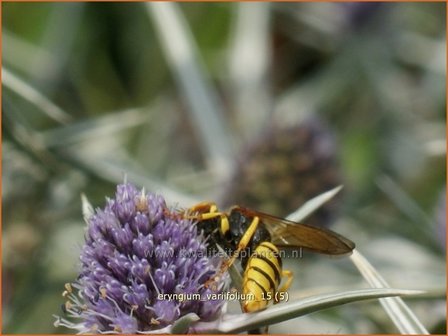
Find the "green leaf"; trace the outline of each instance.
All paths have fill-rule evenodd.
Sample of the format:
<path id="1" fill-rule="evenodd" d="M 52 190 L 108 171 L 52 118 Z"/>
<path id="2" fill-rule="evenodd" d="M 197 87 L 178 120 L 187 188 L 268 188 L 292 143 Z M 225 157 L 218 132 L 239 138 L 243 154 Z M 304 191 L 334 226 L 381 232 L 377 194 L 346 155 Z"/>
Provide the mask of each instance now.
<path id="1" fill-rule="evenodd" d="M 199 321 L 200 319 L 198 315 L 194 313 L 187 313 L 189 314 L 183 316 L 176 321 L 175 322 L 172 326 L 170 332 L 173 334 L 183 334 L 187 333 L 188 330 L 192 323 Z"/>

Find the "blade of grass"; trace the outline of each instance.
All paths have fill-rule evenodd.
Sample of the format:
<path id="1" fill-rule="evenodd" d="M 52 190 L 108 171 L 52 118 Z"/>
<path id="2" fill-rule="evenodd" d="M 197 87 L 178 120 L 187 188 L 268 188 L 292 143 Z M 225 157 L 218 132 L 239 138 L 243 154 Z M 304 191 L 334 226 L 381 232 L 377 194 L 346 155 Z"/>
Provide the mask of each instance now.
<path id="1" fill-rule="evenodd" d="M 145 109 L 135 108 L 137 109 L 128 109 L 117 112 L 111 112 L 104 116 L 96 118 L 91 118 L 75 123 L 70 124 L 62 127 L 52 129 L 41 133 L 42 138 L 44 143 L 47 148 L 56 147 L 60 147 L 75 144 L 79 142 L 100 139 L 105 136 L 110 136 L 117 132 L 140 125 L 149 118 Z"/>
<path id="2" fill-rule="evenodd" d="M 231 170 L 230 167 L 233 155 L 229 128 L 223 117 L 224 111 L 216 93 L 207 77 L 198 53 L 196 44 L 189 27 L 177 3 L 161 2 L 150 2 L 145 5 L 148 13 L 154 24 L 169 65 L 178 84 L 187 101 L 193 122 L 201 140 L 200 144 L 206 154 L 212 170 L 220 176 L 226 177 Z"/>
<path id="3" fill-rule="evenodd" d="M 2 81 L 3 85 L 24 99 L 35 105 L 45 114 L 50 118 L 62 124 L 66 124 L 72 120 L 72 117 L 38 91 L 29 85 L 24 81 L 8 70 L 2 67 Z"/>
<path id="4" fill-rule="evenodd" d="M 3 27 L 2 30 L 2 42 L 3 46 L 2 50 L 3 64 L 25 73 L 31 78 L 38 77 L 39 69 L 32 67 L 33 59 L 38 58 L 46 59 L 50 63 L 55 62 L 53 55 L 51 53 L 40 46 L 33 44 L 11 31 Z"/>
<path id="5" fill-rule="evenodd" d="M 304 315 L 314 312 L 348 303 L 364 300 L 374 299 L 402 295 L 414 294 L 418 291 L 385 288 L 380 289 L 366 289 L 326 294 L 319 295 L 301 299 L 293 302 L 278 304 L 260 312 L 248 314 L 233 315 L 224 317 L 221 321 L 205 322 L 198 322 L 192 326 L 191 331 L 197 333 L 237 333 L 258 328 L 277 323 Z"/>
<path id="6" fill-rule="evenodd" d="M 154 178 L 141 174 L 134 169 L 135 164 L 131 162 L 129 164 L 116 162 L 109 158 L 90 157 L 76 148 L 73 149 L 65 148 L 64 153 L 60 153 L 63 157 L 67 157 L 81 167 L 103 179 L 116 183 L 121 183 L 125 174 L 128 180 L 154 192 L 162 194 L 167 201 L 172 204 L 181 204 L 183 208 L 198 203 L 199 200 L 192 196 L 170 187 Z"/>
<path id="7" fill-rule="evenodd" d="M 379 301 L 395 325 L 402 334 L 430 334 L 412 311 L 404 302 L 401 298 L 383 298 Z M 350 257 L 352 261 L 356 266 L 363 276 L 372 287 L 379 288 L 389 288 L 388 284 L 369 262 L 355 249 Z"/>
<path id="8" fill-rule="evenodd" d="M 7 106 L 6 114 L 4 110 L 4 117 L 6 116 L 9 126 L 7 131 L 16 142 L 27 151 L 38 158 L 49 166 L 53 168 L 60 165 L 70 165 L 97 176 L 104 180 L 115 183 L 119 183 L 123 181 L 123 176 L 126 172 L 130 179 L 143 186 L 149 187 L 148 189 L 162 193 L 168 201 L 181 203 L 184 207 L 197 203 L 197 199 L 167 186 L 162 183 L 138 173 L 132 170 L 136 162 L 131 162 L 127 165 L 119 165 L 104 157 L 100 157 L 96 156 L 92 157 L 77 147 L 64 147 L 60 150 L 56 149 L 51 151 L 46 148 L 47 142 L 43 140 L 41 133 L 26 127 L 16 118 L 14 120 L 14 106 Z M 63 112 L 58 106 L 49 101 L 50 104 Z M 79 138 L 79 134 L 77 135 L 74 131 L 73 138 Z M 118 157 L 118 152 L 113 154 Z M 33 100 L 32 103 L 38 103 Z M 9 104 L 6 100 L 5 104 Z M 79 132 L 81 132 L 82 126 Z"/>
<path id="9" fill-rule="evenodd" d="M 395 205 L 400 211 L 408 217 L 411 222 L 415 224 L 415 230 L 419 230 L 421 234 L 429 235 L 428 230 L 423 229 L 426 227 L 430 227 L 434 226 L 433 222 L 428 216 L 414 200 L 392 179 L 388 176 L 384 175 L 377 179 L 376 183 L 379 188 Z M 426 225 L 422 225 L 423 222 Z M 433 234 L 431 230 L 431 235 Z"/>
<path id="10" fill-rule="evenodd" d="M 247 3 L 243 2 L 236 4 L 236 16 L 232 36 L 233 40 L 230 47 L 229 58 L 230 80 L 231 80 L 230 89 L 234 96 L 232 100 L 235 104 L 236 116 L 239 120 L 240 127 L 244 129 L 243 135 L 247 140 L 259 132 L 260 129 L 267 120 L 269 114 L 272 110 L 272 102 L 271 93 L 267 82 L 270 63 L 271 50 L 269 40 L 271 4 L 266 2 L 261 2 Z"/>
<path id="11" fill-rule="evenodd" d="M 43 48 L 56 57 L 48 58 L 39 55 L 32 60 L 31 66 L 39 79 L 43 79 L 46 86 L 45 92 L 50 92 L 57 88 L 60 82 L 61 78 L 67 75 L 64 69 L 72 54 L 77 31 L 82 20 L 85 4 L 82 2 L 69 2 L 65 3 L 53 3 L 52 10 L 46 23 L 44 32 L 40 44 Z"/>
<path id="12" fill-rule="evenodd" d="M 378 187 L 397 209 L 405 216 L 405 220 L 407 225 L 401 228 L 402 232 L 401 233 L 410 237 L 414 237 L 417 234 L 419 241 L 437 252 L 443 252 L 439 244 L 434 244 L 435 238 L 434 234 L 435 226 L 435 221 L 429 217 L 419 205 L 399 184 L 387 175 L 384 175 L 377 178 L 375 182 Z"/>
<path id="13" fill-rule="evenodd" d="M 64 162 L 57 159 L 50 151 L 46 150 L 42 138 L 38 132 L 33 129 L 26 123 L 26 119 L 21 118 L 20 112 L 15 104 L 12 103 L 10 99 L 8 99 L 8 95 L 4 95 L 2 103 L 2 114 L 3 124 L 9 127 L 5 127 L 3 136 L 11 139 L 13 143 L 14 143 L 32 158 L 41 164 L 42 166 L 51 171 L 55 171 L 64 166 Z"/>
<path id="14" fill-rule="evenodd" d="M 331 200 L 342 188 L 342 186 L 338 186 L 311 199 L 305 203 L 297 210 L 288 216 L 287 219 L 292 221 L 299 222 L 303 221 L 303 220 L 310 215 L 325 203 Z"/>

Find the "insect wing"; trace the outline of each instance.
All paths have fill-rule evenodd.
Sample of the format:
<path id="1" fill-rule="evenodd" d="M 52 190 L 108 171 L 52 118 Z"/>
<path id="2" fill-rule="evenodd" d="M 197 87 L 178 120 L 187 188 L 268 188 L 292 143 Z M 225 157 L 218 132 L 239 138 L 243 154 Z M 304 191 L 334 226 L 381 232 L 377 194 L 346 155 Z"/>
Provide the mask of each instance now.
<path id="1" fill-rule="evenodd" d="M 331 255 L 339 255 L 350 254 L 355 247 L 354 243 L 348 239 L 330 230 L 294 222 L 281 218 L 246 208 L 238 207 L 238 211 L 246 216 L 251 217 L 258 216 L 264 224 L 271 235 L 272 243 L 281 248 L 305 248 L 320 253 Z"/>

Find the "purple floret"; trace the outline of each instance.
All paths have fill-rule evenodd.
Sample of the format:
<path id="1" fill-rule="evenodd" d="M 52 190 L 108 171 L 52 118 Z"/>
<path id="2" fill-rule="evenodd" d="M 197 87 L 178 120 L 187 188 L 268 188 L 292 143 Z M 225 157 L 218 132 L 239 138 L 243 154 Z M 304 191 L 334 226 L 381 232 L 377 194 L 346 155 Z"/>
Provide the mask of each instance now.
<path id="1" fill-rule="evenodd" d="M 218 317 L 224 302 L 220 301 L 209 302 L 202 299 L 208 294 L 222 292 L 225 282 L 218 283 L 218 289 L 212 291 L 203 285 L 216 274 L 217 266 L 215 261 L 207 257 L 207 248 L 204 237 L 197 232 L 196 225 L 189 220 L 174 215 L 168 210 L 163 197 L 137 190 L 131 183 L 125 183 L 117 186 L 117 191 L 114 199 L 108 199 L 105 209 L 99 209 L 89 218 L 85 236 L 85 242 L 80 255 L 81 267 L 78 279 L 72 286 L 79 291 L 76 296 L 72 290 L 65 291 L 68 302 L 64 306 L 69 317 L 82 319 L 78 324 L 58 317 L 58 325 L 76 329 L 82 333 L 106 333 L 110 332 L 129 333 L 150 332 L 171 325 L 179 318 L 188 313 L 196 313 L 202 320 L 208 320 Z M 168 300 L 161 297 L 165 294 L 187 294 L 199 294 L 202 300 Z"/>

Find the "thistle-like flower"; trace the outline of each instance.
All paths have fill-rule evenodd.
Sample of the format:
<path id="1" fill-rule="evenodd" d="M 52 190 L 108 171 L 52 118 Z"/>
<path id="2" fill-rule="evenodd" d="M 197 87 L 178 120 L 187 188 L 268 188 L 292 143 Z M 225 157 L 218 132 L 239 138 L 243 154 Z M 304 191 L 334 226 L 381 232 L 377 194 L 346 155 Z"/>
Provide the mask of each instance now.
<path id="1" fill-rule="evenodd" d="M 342 178 L 339 166 L 337 142 L 330 128 L 321 119 L 311 118 L 305 120 L 300 124 L 285 127 L 272 125 L 248 146 L 242 154 L 242 158 L 234 173 L 234 177 L 223 194 L 224 198 L 222 203 L 226 205 L 240 204 L 280 216 L 286 216 L 310 199 L 341 184 Z M 330 226 L 337 216 L 341 199 L 338 197 L 323 205 L 306 220 L 307 224 L 322 226 Z"/>
<path id="2" fill-rule="evenodd" d="M 162 197 L 138 190 L 130 183 L 118 185 L 115 199 L 107 199 L 107 204 L 104 209 L 99 209 L 86 218 L 87 226 L 84 245 L 81 254 L 81 270 L 76 283 L 66 285 L 66 289 L 63 294 L 67 299 L 63 309 L 69 317 L 80 319 L 82 321 L 74 322 L 58 317 L 55 324 L 78 330 L 81 333 L 150 333 L 154 331 L 162 331 L 181 317 L 189 313 L 194 313 L 202 320 L 212 320 L 219 316 L 224 302 L 211 299 L 213 294 L 220 293 L 226 284 L 220 280 L 214 288 L 208 288 L 203 284 L 215 275 L 218 267 L 218 259 L 208 257 L 205 239 L 191 220 L 171 215 Z"/>

